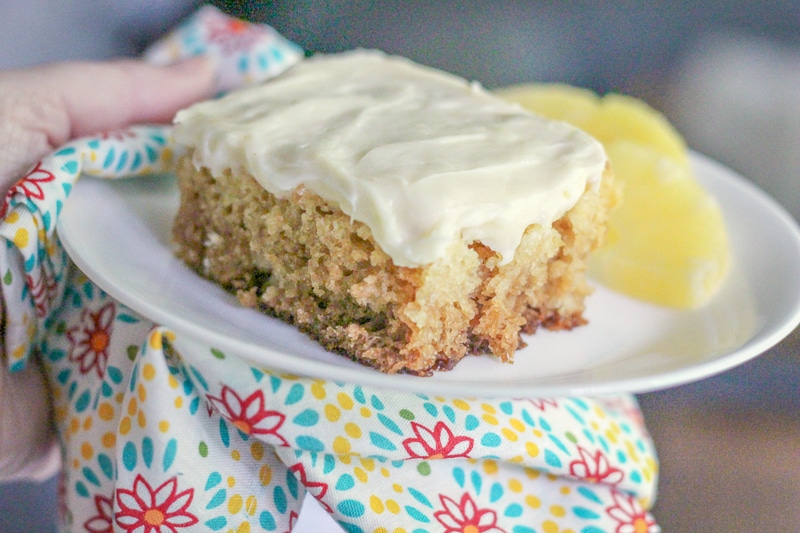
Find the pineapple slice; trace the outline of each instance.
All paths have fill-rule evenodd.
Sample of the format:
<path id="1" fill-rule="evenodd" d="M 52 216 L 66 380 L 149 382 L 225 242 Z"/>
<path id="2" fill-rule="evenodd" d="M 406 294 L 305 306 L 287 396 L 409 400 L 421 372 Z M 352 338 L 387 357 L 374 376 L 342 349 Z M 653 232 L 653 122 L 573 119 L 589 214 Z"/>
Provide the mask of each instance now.
<path id="1" fill-rule="evenodd" d="M 611 214 L 609 236 L 606 246 L 597 251 L 590 260 L 589 272 L 595 279 L 616 290 L 647 301 L 678 308 L 695 308 L 708 301 L 724 279 L 729 263 L 729 246 L 722 213 L 717 203 L 694 179 L 688 167 L 675 162 L 648 146 L 628 141 L 617 141 L 607 148 L 615 172 L 625 177 L 623 205 Z"/>
<path id="2" fill-rule="evenodd" d="M 722 213 L 717 203 L 695 180 L 690 167 L 685 141 L 665 118 L 642 101 L 628 96 L 611 94 L 601 98 L 591 91 L 565 85 L 533 85 L 512 86 L 498 91 L 499 95 L 532 111 L 554 119 L 566 121 L 590 133 L 604 144 L 613 171 L 623 186 L 623 203 L 610 215 L 607 244 L 592 256 L 589 265 L 589 275 L 612 289 L 649 302 L 677 308 L 695 308 L 709 301 L 723 282 L 729 265 L 730 249 Z"/>
<path id="3" fill-rule="evenodd" d="M 661 154 L 688 166 L 688 151 L 685 141 L 664 116 L 653 109 L 642 101 L 626 95 L 616 94 L 609 94 L 601 98 L 591 90 L 562 84 L 514 85 L 495 92 L 506 100 L 518 103 L 525 108 L 553 119 L 565 121 L 582 129 L 596 138 L 607 147 L 613 142 L 626 139 L 651 147 Z"/>
<path id="4" fill-rule="evenodd" d="M 623 140 L 628 140 L 651 148 L 656 152 L 688 167 L 688 149 L 684 140 L 663 115 L 657 112 L 642 101 L 629 96 L 611 93 L 600 99 L 596 114 L 586 126 L 586 130 L 607 146 Z"/>
<path id="5" fill-rule="evenodd" d="M 598 112 L 599 96 L 591 90 L 563 84 L 525 84 L 511 86 L 494 91 L 497 95 L 506 100 L 520 104 L 524 108 L 556 120 L 563 120 L 588 132 L 588 126 Z"/>

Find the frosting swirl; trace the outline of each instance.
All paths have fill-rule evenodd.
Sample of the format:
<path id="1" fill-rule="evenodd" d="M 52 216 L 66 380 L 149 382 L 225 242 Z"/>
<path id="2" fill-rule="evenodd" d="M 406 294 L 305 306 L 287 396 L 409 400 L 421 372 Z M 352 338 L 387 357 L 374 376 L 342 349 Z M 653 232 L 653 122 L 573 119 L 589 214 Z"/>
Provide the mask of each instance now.
<path id="1" fill-rule="evenodd" d="M 572 207 L 590 184 L 598 182 L 607 161 L 602 145 L 590 136 L 565 123 L 545 119 L 495 97 L 473 82 L 381 52 L 359 50 L 340 54 L 316 56 L 302 62 L 275 79 L 183 110 L 176 115 L 175 141 L 194 149 L 195 164 L 217 175 L 227 170 L 250 173 L 269 192 L 283 198 L 301 184 L 370 228 L 377 243 L 399 266 L 421 266 L 437 260 L 455 240 L 479 241 L 501 255 L 502 262 L 510 262 L 525 230 L 531 224 L 549 225 Z"/>

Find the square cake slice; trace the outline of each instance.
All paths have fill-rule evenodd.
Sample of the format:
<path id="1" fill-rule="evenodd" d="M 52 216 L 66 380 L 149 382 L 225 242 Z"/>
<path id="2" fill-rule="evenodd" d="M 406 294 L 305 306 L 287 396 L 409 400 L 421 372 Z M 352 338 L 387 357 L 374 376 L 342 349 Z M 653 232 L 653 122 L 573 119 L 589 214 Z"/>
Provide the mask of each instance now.
<path id="1" fill-rule="evenodd" d="M 585 259 L 604 239 L 607 215 L 619 198 L 602 146 L 595 139 L 564 123 L 546 120 L 494 97 L 475 83 L 375 51 L 359 51 L 308 58 L 276 79 L 179 112 L 173 137 L 188 150 L 177 168 L 181 199 L 173 230 L 178 256 L 200 274 L 235 293 L 240 302 L 294 324 L 328 349 L 385 372 L 424 375 L 451 368 L 466 355 L 490 353 L 509 363 L 522 343 L 521 333 L 532 333 L 539 327 L 568 330 L 583 323 L 584 300 L 590 291 L 584 276 Z"/>

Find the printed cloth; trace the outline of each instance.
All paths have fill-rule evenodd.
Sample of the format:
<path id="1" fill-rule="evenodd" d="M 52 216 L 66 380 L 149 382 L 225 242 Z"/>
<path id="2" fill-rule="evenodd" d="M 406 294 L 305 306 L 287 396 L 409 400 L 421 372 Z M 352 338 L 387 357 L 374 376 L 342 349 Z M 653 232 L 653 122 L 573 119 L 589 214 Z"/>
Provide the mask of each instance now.
<path id="1" fill-rule="evenodd" d="M 278 373 L 154 323 L 104 292 L 73 265 L 58 240 L 55 222 L 78 179 L 109 179 L 169 171 L 174 158 L 169 126 L 143 126 L 73 141 L 39 162 L 10 190 L 0 212 L 0 232 L 7 244 L 0 254 L 0 271 L 7 316 L 5 338 L 10 369 L 19 370 L 34 357 L 41 358 L 50 381 L 64 462 L 59 491 L 63 531 L 160 533 L 190 531 L 292 531 L 304 498 L 311 496 L 348 532 L 580 532 L 585 533 L 658 531 L 648 510 L 654 499 L 657 476 L 656 455 L 633 396 L 541 398 L 461 398 L 407 393 Z M 243 23 L 207 6 L 150 51 L 148 57 L 162 62 L 207 52 L 219 57 L 221 89 L 272 77 L 304 56 L 301 50 L 265 26 Z"/>

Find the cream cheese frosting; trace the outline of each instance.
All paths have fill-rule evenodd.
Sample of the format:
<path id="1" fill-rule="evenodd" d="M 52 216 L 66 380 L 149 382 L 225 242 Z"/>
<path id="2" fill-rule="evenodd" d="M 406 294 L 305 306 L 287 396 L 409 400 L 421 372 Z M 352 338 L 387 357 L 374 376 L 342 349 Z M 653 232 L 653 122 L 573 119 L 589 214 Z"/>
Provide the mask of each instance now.
<path id="1" fill-rule="evenodd" d="M 218 175 L 227 171 L 250 173 L 268 192 L 283 198 L 302 185 L 369 227 L 378 245 L 400 266 L 424 266 L 445 255 L 447 248 L 460 237 L 467 242 L 479 241 L 500 255 L 502 264 L 511 260 L 526 228 L 533 224 L 548 226 L 571 208 L 589 186 L 597 186 L 607 160 L 600 142 L 566 123 L 545 119 L 495 97 L 476 83 L 378 51 L 359 50 L 345 53 L 317 56 L 304 60 L 274 80 L 181 110 L 175 118 L 174 140 L 193 149 L 194 164 Z"/>

